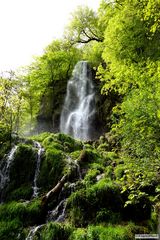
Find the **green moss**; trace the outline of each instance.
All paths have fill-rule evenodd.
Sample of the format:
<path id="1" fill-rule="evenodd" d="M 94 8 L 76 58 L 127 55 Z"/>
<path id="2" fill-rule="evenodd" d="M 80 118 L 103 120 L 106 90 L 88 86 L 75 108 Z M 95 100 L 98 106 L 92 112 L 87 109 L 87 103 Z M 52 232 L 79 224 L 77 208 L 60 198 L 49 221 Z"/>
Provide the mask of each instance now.
<path id="1" fill-rule="evenodd" d="M 61 133 L 57 133 L 59 134 L 55 134 L 55 135 L 57 139 L 58 140 L 62 143 L 65 148 L 66 151 L 69 152 L 73 152 L 79 150 L 83 148 L 83 146 L 82 142 L 74 139 L 68 135 Z"/>
<path id="2" fill-rule="evenodd" d="M 22 230 L 22 224 L 18 219 L 14 219 L 14 220 L 6 222 L 7 221 L 0 221 L 0 239 L 3 240 L 7 240 L 11 239 L 13 240 L 17 240 L 19 235 Z M 22 239 L 24 239 L 23 237 Z"/>
<path id="3" fill-rule="evenodd" d="M 77 160 L 79 157 L 81 153 L 81 150 L 77 150 L 77 151 L 72 152 L 70 155 L 73 160 Z"/>
<path id="4" fill-rule="evenodd" d="M 42 144 L 45 148 L 52 147 L 62 150 L 66 152 L 71 152 L 79 150 L 83 148 L 82 142 L 79 141 L 74 139 L 71 137 L 65 134 L 59 133 L 55 134 L 53 134 L 47 135 L 47 137 L 43 139 L 43 143 Z"/>
<path id="5" fill-rule="evenodd" d="M 41 165 L 40 172 L 38 180 L 38 184 L 41 188 L 41 191 L 46 191 L 53 187 L 59 181 L 63 174 L 63 170 L 65 165 L 65 163 L 62 152 L 61 151 L 54 148 L 48 148 L 45 153 L 45 155 L 44 160 L 43 160 Z"/>
<path id="6" fill-rule="evenodd" d="M 60 141 L 58 141 L 54 134 L 50 134 L 50 135 L 46 137 L 43 141 L 43 143 L 42 143 L 45 149 L 47 149 L 49 147 L 53 147 L 54 143 L 56 147 L 57 146 L 59 149 L 60 145 L 63 150 L 63 146 L 62 146 Z"/>
<path id="7" fill-rule="evenodd" d="M 68 207 L 67 205 L 68 212 L 68 216 L 71 222 L 77 226 L 84 226 L 89 223 L 95 223 L 96 219 L 96 216 L 101 213 L 99 212 L 105 209 L 114 215 L 114 219 L 113 217 L 112 220 L 117 222 L 117 219 L 121 219 L 120 218 L 121 213 L 123 205 L 123 201 L 120 194 L 120 190 L 118 186 L 112 182 L 107 182 L 109 181 L 105 179 L 101 179 L 100 181 L 96 183 L 85 189 L 78 190 L 77 192 L 72 193 L 68 200 Z M 106 221 L 109 222 L 111 218 L 106 218 Z M 116 218 L 115 215 L 120 217 L 118 218 Z M 100 221 L 100 216 L 99 219 Z"/>
<path id="8" fill-rule="evenodd" d="M 0 220 L 3 221 L 11 221 L 16 218 L 16 219 L 20 219 L 18 220 L 23 221 L 24 217 L 26 211 L 25 204 L 21 203 L 18 203 L 14 201 L 15 202 L 11 202 L 7 204 L 0 205 Z"/>
<path id="9" fill-rule="evenodd" d="M 107 166 L 105 169 L 105 174 L 106 178 L 108 178 L 112 180 L 114 179 L 114 168 L 111 166 Z"/>
<path id="10" fill-rule="evenodd" d="M 119 165 L 114 169 L 114 173 L 117 180 L 121 179 L 124 175 L 125 174 L 126 166 L 124 165 Z"/>
<path id="11" fill-rule="evenodd" d="M 78 159 L 79 163 L 83 166 L 90 164 L 88 163 L 101 162 L 101 157 L 95 149 L 83 149 L 81 152 L 81 153 Z"/>
<path id="12" fill-rule="evenodd" d="M 41 204 L 41 200 L 37 199 L 32 200 L 34 201 L 26 202 L 11 202 L 7 204 L 0 205 L 0 222 L 5 222 L 3 221 L 9 222 L 13 221 L 16 219 L 20 222 L 23 227 L 40 223 L 42 220 L 42 213 Z"/>
<path id="13" fill-rule="evenodd" d="M 69 240 L 86 240 L 87 235 L 86 230 L 87 229 L 81 228 L 77 228 L 77 229 L 73 231 L 72 235 L 70 236 Z"/>
<path id="14" fill-rule="evenodd" d="M 95 169 L 98 170 L 102 173 L 105 169 L 102 163 L 100 162 L 96 163 L 91 163 L 90 166 L 91 169 Z"/>
<path id="15" fill-rule="evenodd" d="M 49 240 L 53 239 L 58 240 L 69 240 L 69 236 L 70 236 L 73 230 L 73 228 L 69 225 L 65 224 L 67 225 L 52 222 L 52 223 L 47 224 L 43 229 L 42 227 L 41 235 L 41 239 L 44 240 Z"/>
<path id="16" fill-rule="evenodd" d="M 96 183 L 97 180 L 96 177 L 99 173 L 100 175 L 100 171 L 96 169 L 90 169 L 87 173 L 84 179 L 85 185 L 88 186 L 92 185 L 92 184 Z"/>
<path id="17" fill-rule="evenodd" d="M 92 200 L 92 197 L 95 197 L 94 202 L 95 200 L 95 207 L 97 204 L 102 208 L 106 208 L 111 210 L 115 212 L 119 212 L 121 210 L 123 203 L 120 193 L 120 189 L 118 185 L 117 185 L 113 182 L 106 179 L 102 179 L 99 181 L 91 187 L 88 189 L 87 194 L 88 199 Z"/>
<path id="18" fill-rule="evenodd" d="M 23 144 L 19 144 L 19 145 L 15 154 L 13 163 L 12 163 L 10 171 L 10 180 L 9 184 L 6 189 L 6 191 L 4 194 L 4 199 L 9 200 L 18 199 L 18 191 L 19 193 L 19 198 L 21 198 L 30 199 L 32 186 L 35 170 L 37 154 L 37 149 L 34 149 L 31 145 Z M 22 190 L 24 186 L 27 186 L 23 193 Z"/>
<path id="19" fill-rule="evenodd" d="M 106 141 L 106 143 L 103 143 L 98 146 L 97 150 L 101 152 L 106 151 L 110 150 L 109 149 L 109 145 Z"/>
<path id="20" fill-rule="evenodd" d="M 41 199 L 33 199 L 33 200 L 29 202 L 26 206 L 26 210 L 25 219 L 24 218 L 25 222 L 24 225 L 26 226 L 30 225 L 39 224 L 44 221 L 43 218 L 44 217 L 43 214 L 41 206 Z"/>
<path id="21" fill-rule="evenodd" d="M 97 212 L 96 217 L 96 223 L 108 223 L 113 224 L 120 223 L 121 219 L 121 214 L 117 212 L 114 212 L 110 210 L 105 209 L 107 208 L 102 208 L 101 210 Z"/>
<path id="22" fill-rule="evenodd" d="M 118 155 L 114 152 L 107 152 L 106 157 L 106 159 L 110 160 L 114 160 L 118 159 Z"/>
<path id="23" fill-rule="evenodd" d="M 47 132 L 43 132 L 43 133 L 36 135 L 32 136 L 31 139 L 35 141 L 42 142 L 43 142 L 45 138 L 49 137 L 51 134 L 52 133 Z"/>
<path id="24" fill-rule="evenodd" d="M 10 196 L 9 194 L 8 199 L 14 200 L 25 199 L 30 199 L 30 198 L 32 195 L 33 191 L 31 185 L 24 184 L 24 185 L 21 186 L 21 187 L 14 190 L 10 192 Z"/>
<path id="25" fill-rule="evenodd" d="M 130 240 L 134 239 L 134 226 L 132 227 L 131 225 L 125 226 L 111 226 L 113 225 L 105 226 L 91 226 L 93 225 L 89 226 L 85 229 L 83 228 L 79 228 L 74 231 L 73 232 L 69 240 L 109 240 Z"/>

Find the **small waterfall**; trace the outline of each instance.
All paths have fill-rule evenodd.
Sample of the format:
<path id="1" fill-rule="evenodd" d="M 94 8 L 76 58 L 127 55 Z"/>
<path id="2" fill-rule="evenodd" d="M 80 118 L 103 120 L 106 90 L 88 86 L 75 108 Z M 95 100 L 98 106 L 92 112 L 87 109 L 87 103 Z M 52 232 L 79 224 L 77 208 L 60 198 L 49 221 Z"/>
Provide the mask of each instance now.
<path id="1" fill-rule="evenodd" d="M 77 139 L 85 140 L 89 140 L 93 138 L 95 129 L 94 125 L 95 113 L 96 113 L 95 106 L 95 91 L 94 86 L 92 80 L 92 72 L 90 67 L 87 61 L 79 61 L 76 65 L 73 72 L 72 78 L 68 82 L 67 88 L 67 92 L 64 104 L 61 115 L 60 124 L 60 131 L 70 135 Z"/>
<path id="2" fill-rule="evenodd" d="M 69 156 L 66 156 L 66 159 L 69 166 L 67 167 L 73 167 L 75 168 L 77 177 L 75 182 L 69 183 L 64 187 L 62 189 L 59 195 L 58 205 L 56 206 L 54 210 L 48 212 L 47 218 L 47 222 L 53 221 L 58 222 L 63 222 L 65 220 L 66 214 L 67 199 L 71 194 L 73 192 L 76 190 L 76 186 L 77 180 L 82 179 L 82 177 L 80 167 L 77 161 L 76 160 L 72 160 Z"/>
<path id="3" fill-rule="evenodd" d="M 80 180 L 82 180 L 82 176 L 80 168 L 80 165 L 79 165 L 77 160 L 75 160 L 75 164 L 77 169 L 78 175 Z"/>
<path id="4" fill-rule="evenodd" d="M 65 218 L 66 203 L 66 199 L 62 199 L 64 200 L 61 200 L 59 204 L 58 204 L 54 210 L 48 212 L 47 221 L 48 222 L 52 221 L 59 222 L 63 222 Z"/>
<path id="5" fill-rule="evenodd" d="M 38 149 L 37 157 L 37 161 L 36 166 L 34 179 L 33 184 L 34 182 L 33 189 L 33 193 L 32 197 L 37 197 L 38 195 L 39 188 L 37 186 L 37 180 L 40 172 L 41 156 L 44 150 L 41 146 L 40 143 L 36 142 L 34 143 L 35 147 L 39 148 Z"/>
<path id="6" fill-rule="evenodd" d="M 44 226 L 42 225 L 38 225 L 40 226 L 36 226 L 32 227 L 28 235 L 25 240 L 32 240 L 38 230 L 42 227 Z"/>
<path id="7" fill-rule="evenodd" d="M 0 188 L 1 196 L 3 195 L 3 191 L 7 184 L 9 183 L 10 179 L 10 170 L 12 163 L 14 159 L 14 156 L 16 152 L 18 146 L 14 146 L 8 154 L 6 158 L 0 162 Z"/>
<path id="8" fill-rule="evenodd" d="M 66 155 L 66 160 L 68 164 L 69 169 L 70 168 L 74 168 L 73 167 L 76 169 L 77 173 L 78 177 L 77 175 L 78 179 L 82 179 L 81 168 L 80 170 L 80 165 L 79 165 L 77 160 L 72 160 L 72 158 L 70 156 Z"/>

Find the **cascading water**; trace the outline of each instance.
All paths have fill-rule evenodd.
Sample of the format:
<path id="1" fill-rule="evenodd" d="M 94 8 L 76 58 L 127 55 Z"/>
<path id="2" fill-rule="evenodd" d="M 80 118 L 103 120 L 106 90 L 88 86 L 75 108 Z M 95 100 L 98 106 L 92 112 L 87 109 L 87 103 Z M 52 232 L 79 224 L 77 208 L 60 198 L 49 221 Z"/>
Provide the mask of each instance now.
<path id="1" fill-rule="evenodd" d="M 39 148 L 38 149 L 37 158 L 37 162 L 35 172 L 34 180 L 33 184 L 34 182 L 33 189 L 33 193 L 32 197 L 36 197 L 38 196 L 38 192 L 39 188 L 37 186 L 37 180 L 39 175 L 40 169 L 41 160 L 41 156 L 44 150 L 41 146 L 40 143 L 36 142 L 34 143 L 35 147 Z"/>
<path id="2" fill-rule="evenodd" d="M 75 167 L 75 169 L 77 173 L 77 177 L 75 182 L 69 183 L 68 181 L 68 185 L 62 188 L 60 193 L 58 197 L 57 205 L 53 210 L 49 211 L 46 217 L 46 223 L 53 221 L 56 222 L 64 222 L 66 217 L 66 212 L 67 200 L 71 193 L 75 191 L 77 187 L 77 181 L 80 179 L 82 179 L 81 170 L 79 165 L 77 161 L 71 159 L 70 157 L 66 156 L 66 160 L 69 166 Z M 37 234 L 41 234 L 37 232 L 41 231 L 41 229 L 46 224 L 42 224 L 40 225 L 31 227 L 29 232 L 28 235 L 25 240 L 33 240 Z"/>
<path id="3" fill-rule="evenodd" d="M 32 227 L 28 235 L 25 240 L 32 240 L 35 235 L 39 229 L 43 227 L 43 225 L 38 225 L 40 226 L 36 226 Z"/>
<path id="4" fill-rule="evenodd" d="M 65 218 L 66 203 L 66 199 L 62 199 L 64 200 L 61 200 L 59 204 L 58 204 L 54 210 L 48 212 L 47 221 L 48 222 L 52 221 L 59 222 L 63 222 Z"/>
<path id="5" fill-rule="evenodd" d="M 67 92 L 64 104 L 61 115 L 60 124 L 60 131 L 70 135 L 77 139 L 85 140 L 89 140 L 93 138 L 94 130 L 95 132 L 94 122 L 96 110 L 95 107 L 95 91 L 94 86 L 92 80 L 92 72 L 90 67 L 87 61 L 79 61 L 76 65 L 73 72 L 72 78 L 68 82 L 67 88 Z"/>
<path id="6" fill-rule="evenodd" d="M 14 156 L 16 152 L 18 146 L 14 146 L 11 150 L 7 156 L 7 158 L 3 158 L 5 159 L 1 161 L 0 166 L 0 186 L 1 198 L 3 198 L 3 191 L 8 183 L 9 183 L 10 179 L 10 170 L 12 163 L 14 159 Z"/>
<path id="7" fill-rule="evenodd" d="M 66 211 L 67 199 L 70 195 L 70 194 L 76 190 L 76 186 L 77 180 L 82 179 L 82 177 L 80 167 L 77 161 L 76 160 L 72 160 L 69 156 L 66 155 L 66 160 L 68 164 L 68 168 L 74 168 L 77 176 L 77 178 L 75 182 L 69 183 L 68 184 L 65 188 L 63 187 L 59 195 L 59 199 L 58 204 L 55 208 L 54 210 L 48 212 L 47 221 L 47 222 L 52 221 L 59 222 L 63 222 L 65 219 L 66 215 Z"/>

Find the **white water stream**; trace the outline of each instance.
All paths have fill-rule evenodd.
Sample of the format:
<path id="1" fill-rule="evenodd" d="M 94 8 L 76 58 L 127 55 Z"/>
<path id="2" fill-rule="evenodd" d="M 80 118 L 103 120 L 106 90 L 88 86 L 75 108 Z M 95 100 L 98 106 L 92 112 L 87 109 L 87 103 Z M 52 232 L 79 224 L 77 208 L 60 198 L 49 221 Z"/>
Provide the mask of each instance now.
<path id="1" fill-rule="evenodd" d="M 36 148 L 38 148 L 37 159 L 37 161 L 36 166 L 34 179 L 33 184 L 34 182 L 33 189 L 33 194 L 32 196 L 33 198 L 38 196 L 39 190 L 39 188 L 37 186 L 37 181 L 40 171 L 41 157 L 44 150 L 40 144 L 39 142 L 36 142 L 34 143 Z"/>
<path id="2" fill-rule="evenodd" d="M 72 78 L 68 81 L 67 88 L 67 92 L 64 104 L 61 115 L 60 124 L 60 131 L 70 135 L 77 139 L 86 140 L 91 139 L 94 132 L 94 120 L 96 111 L 95 106 L 95 91 L 92 79 L 92 71 L 87 61 L 79 61 L 76 65 L 73 71 Z"/>
<path id="3" fill-rule="evenodd" d="M 7 157 L 3 159 L 0 163 L 0 188 L 1 196 L 2 198 L 4 188 L 5 188 L 8 183 L 9 183 L 10 179 L 10 169 L 12 164 L 14 160 L 14 156 L 16 152 L 18 146 L 14 146 L 10 151 L 7 156 Z"/>
<path id="4" fill-rule="evenodd" d="M 38 230 L 42 227 L 44 226 L 42 225 L 38 225 L 40 226 L 35 226 L 30 229 L 32 230 L 30 230 L 28 235 L 25 240 L 32 240 Z"/>

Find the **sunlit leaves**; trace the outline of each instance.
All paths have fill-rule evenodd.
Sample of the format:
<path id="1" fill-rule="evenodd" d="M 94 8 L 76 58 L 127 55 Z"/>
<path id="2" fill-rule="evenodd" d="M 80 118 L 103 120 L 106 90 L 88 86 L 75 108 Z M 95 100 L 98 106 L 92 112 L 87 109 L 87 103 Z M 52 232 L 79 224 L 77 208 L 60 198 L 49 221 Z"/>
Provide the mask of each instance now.
<path id="1" fill-rule="evenodd" d="M 71 43 L 87 43 L 91 41 L 98 41 L 98 42 L 103 40 L 103 31 L 98 24 L 98 17 L 96 13 L 92 10 L 87 7 L 81 7 L 81 6 L 77 8 L 77 9 L 72 15 L 72 19 L 66 31 L 65 36 Z"/>
<path id="2" fill-rule="evenodd" d="M 1 91 L 0 98 L 0 123 L 5 126 L 8 130 L 9 131 L 14 131 L 19 132 L 20 122 L 22 118 L 21 114 L 23 110 L 23 103 L 24 101 L 22 91 L 23 93 L 23 87 L 22 83 L 12 71 L 8 72 L 1 76 L 0 83 L 0 93 Z"/>

